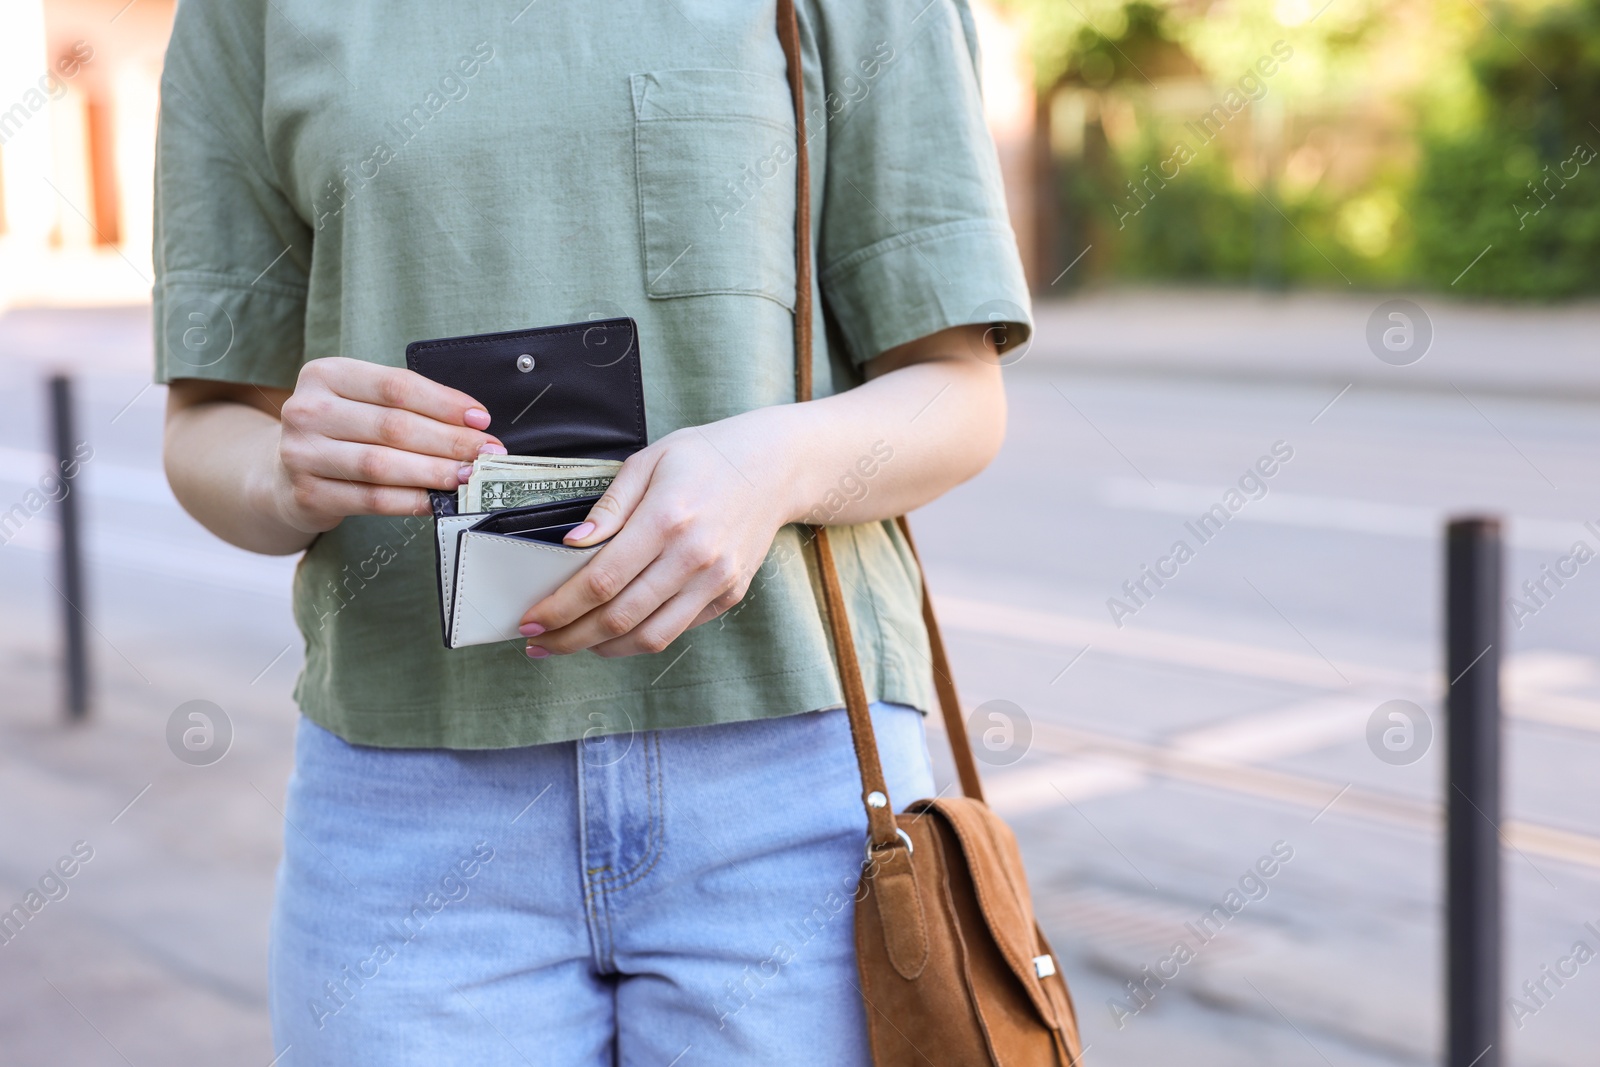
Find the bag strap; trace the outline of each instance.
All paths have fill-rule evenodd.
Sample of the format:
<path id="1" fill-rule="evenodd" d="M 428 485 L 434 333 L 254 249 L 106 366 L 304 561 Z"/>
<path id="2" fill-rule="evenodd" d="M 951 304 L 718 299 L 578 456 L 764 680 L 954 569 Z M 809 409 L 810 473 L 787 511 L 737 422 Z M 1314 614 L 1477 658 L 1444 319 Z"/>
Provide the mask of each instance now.
<path id="1" fill-rule="evenodd" d="M 917 566 L 921 588 L 922 614 L 929 642 L 935 688 L 962 792 L 966 797 L 980 801 L 984 799 L 979 773 L 954 683 L 953 676 L 921 562 L 906 516 L 897 517 L 897 523 Z"/>
<path id="2" fill-rule="evenodd" d="M 794 0 L 778 0 L 778 22 L 780 42 L 785 56 L 796 126 L 796 291 L 794 313 L 796 402 L 807 402 L 812 396 L 812 341 L 813 317 L 810 170 L 805 115 L 802 51 Z"/>
<path id="3" fill-rule="evenodd" d="M 829 626 L 859 770 L 872 848 L 894 847 L 898 842 L 897 829 L 871 722 L 866 693 L 827 527 L 809 526 L 823 592 L 823 612 Z M 811 400 L 813 335 L 811 200 L 801 41 L 794 0 L 777 0 L 778 27 L 793 101 L 796 130 L 796 292 L 794 316 L 796 402 Z M 935 686 L 963 794 L 982 801 L 981 783 L 924 574 L 921 585 L 922 612 L 929 639 Z M 896 520 L 922 576 L 922 568 L 905 515 Z"/>

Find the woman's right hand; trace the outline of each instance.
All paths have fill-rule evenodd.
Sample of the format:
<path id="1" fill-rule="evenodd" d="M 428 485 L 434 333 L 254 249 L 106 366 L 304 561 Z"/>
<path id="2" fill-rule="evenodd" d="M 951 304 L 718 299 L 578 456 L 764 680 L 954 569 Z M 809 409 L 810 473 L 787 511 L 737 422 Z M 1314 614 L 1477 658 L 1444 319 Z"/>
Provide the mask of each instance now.
<path id="1" fill-rule="evenodd" d="M 480 454 L 505 454 L 503 443 L 486 431 L 491 417 L 473 397 L 407 370 L 344 357 L 315 358 L 303 365 L 294 391 L 282 404 L 272 505 L 285 524 L 309 534 L 327 531 L 351 514 L 412 515 L 428 512 L 427 488 L 453 491 L 470 476 L 472 460 Z"/>

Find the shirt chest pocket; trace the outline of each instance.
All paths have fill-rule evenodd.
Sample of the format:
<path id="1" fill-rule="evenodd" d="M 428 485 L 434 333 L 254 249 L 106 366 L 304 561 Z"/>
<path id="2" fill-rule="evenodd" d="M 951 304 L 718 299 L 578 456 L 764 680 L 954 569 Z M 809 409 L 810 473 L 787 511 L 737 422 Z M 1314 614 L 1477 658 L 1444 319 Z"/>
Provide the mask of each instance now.
<path id="1" fill-rule="evenodd" d="M 795 127 L 788 83 L 766 75 L 730 70 L 688 69 L 634 74 L 631 80 L 635 119 L 635 153 L 647 295 L 655 300 L 721 293 L 763 296 L 793 310 L 795 283 Z"/>

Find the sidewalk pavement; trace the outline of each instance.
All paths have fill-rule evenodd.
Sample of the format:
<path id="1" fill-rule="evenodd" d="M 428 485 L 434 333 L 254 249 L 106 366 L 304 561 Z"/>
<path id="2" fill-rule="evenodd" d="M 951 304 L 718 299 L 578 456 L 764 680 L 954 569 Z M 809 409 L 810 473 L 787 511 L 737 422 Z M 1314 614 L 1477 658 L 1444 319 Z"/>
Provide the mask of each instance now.
<path id="1" fill-rule="evenodd" d="M 1471 304 L 1430 294 L 1354 293 L 1271 293 L 1187 288 L 1101 290 L 1067 298 L 1035 302 L 1036 336 L 1017 369 L 1197 377 L 1327 384 L 1337 390 L 1347 384 L 1393 389 L 1477 392 L 1589 401 L 1600 400 L 1600 302 L 1543 306 Z M 1368 324 L 1381 304 L 1406 298 L 1421 308 L 1432 330 L 1431 342 L 1421 359 L 1405 367 L 1382 362 L 1367 343 Z M 1417 322 L 1410 352 L 1390 355 L 1394 360 L 1413 356 L 1422 343 L 1424 324 Z M 1383 313 L 1377 332 L 1403 325 Z"/>

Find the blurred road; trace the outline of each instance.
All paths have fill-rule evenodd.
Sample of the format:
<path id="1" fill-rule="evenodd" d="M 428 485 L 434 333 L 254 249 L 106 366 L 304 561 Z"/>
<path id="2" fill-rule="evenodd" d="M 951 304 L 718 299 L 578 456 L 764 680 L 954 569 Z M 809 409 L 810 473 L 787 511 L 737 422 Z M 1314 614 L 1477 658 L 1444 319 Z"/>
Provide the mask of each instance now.
<path id="1" fill-rule="evenodd" d="M 1367 359 L 1360 305 L 1310 306 L 1333 372 L 1249 371 L 1177 303 L 1167 336 L 1221 353 L 1175 373 L 1156 359 L 1076 358 L 1084 343 L 1048 308 L 1037 348 L 1007 373 L 1013 420 L 1005 451 L 989 472 L 915 517 L 967 704 L 1009 701 L 1021 710 L 1007 723 L 976 711 L 991 799 L 1022 839 L 1043 920 L 1075 991 L 1092 1065 L 1404 1065 L 1437 1063 L 1441 1041 L 1441 739 L 1409 766 L 1381 761 L 1365 740 L 1368 718 L 1385 700 L 1414 700 L 1441 730 L 1439 524 L 1455 511 L 1486 509 L 1509 516 L 1508 592 L 1600 533 L 1600 409 L 1552 387 L 1508 392 L 1487 377 L 1404 381 L 1341 373 Z M 161 389 L 149 388 L 143 312 L 28 313 L 0 319 L 0 510 L 23 498 L 44 471 L 41 373 L 54 361 L 79 373 L 81 432 L 96 448 L 85 474 L 98 706 L 93 724 L 70 732 L 58 726 L 52 509 L 41 510 L 0 553 L 0 664 L 9 683 L 0 712 L 0 905 L 10 906 L 80 839 L 95 856 L 0 952 L 0 1060 L 22 1064 L 268 1064 L 263 952 L 294 714 L 289 694 L 301 651 L 286 608 L 291 561 L 255 558 L 218 544 L 176 509 L 158 470 Z M 1507 631 L 1507 993 L 1523 995 L 1528 1010 L 1506 1015 L 1507 1061 L 1525 1067 L 1589 1064 L 1600 1038 L 1600 963 L 1529 999 L 1518 991 L 1600 929 L 1600 649 L 1600 563 L 1588 563 Z M 173 708 L 195 698 L 222 705 L 236 729 L 231 752 L 212 767 L 187 767 L 168 752 L 163 732 Z M 1273 472 L 1225 524 L 1202 540 L 1189 526 L 1277 448 Z M 1478 313 L 1536 353 L 1569 344 L 1559 328 L 1542 345 L 1537 316 Z M 1242 908 L 1199 938 L 1190 928 L 1233 891 Z M 1417 369 L 1451 364 L 1450 331 Z M 1140 999 L 1124 985 L 1173 968 Z M 1144 566 L 1177 570 L 1157 588 Z M 1162 564 L 1182 539 L 1193 558 Z M 1181 939 L 1193 957 L 1171 962 Z"/>

